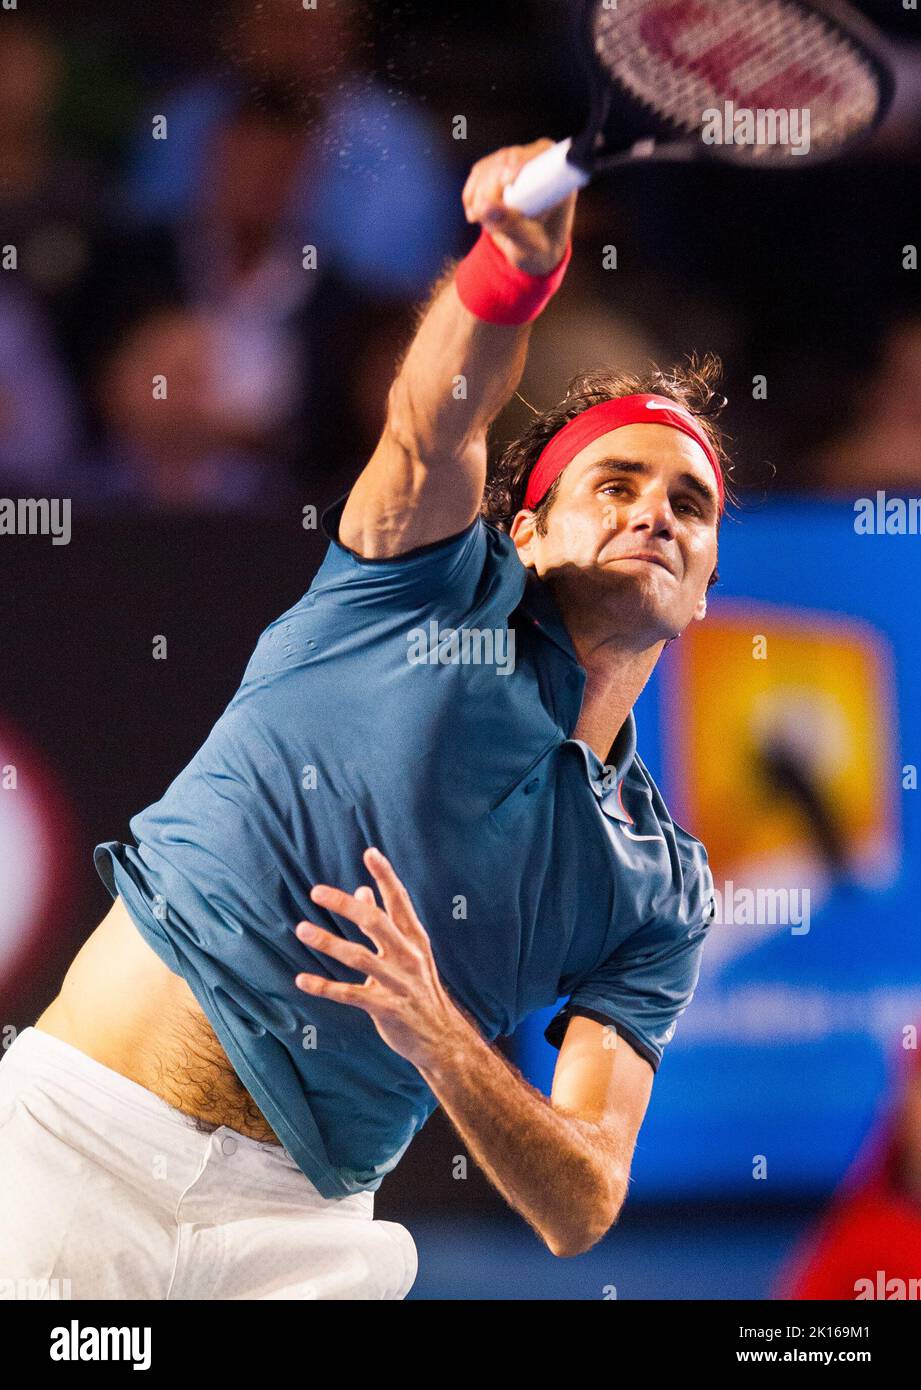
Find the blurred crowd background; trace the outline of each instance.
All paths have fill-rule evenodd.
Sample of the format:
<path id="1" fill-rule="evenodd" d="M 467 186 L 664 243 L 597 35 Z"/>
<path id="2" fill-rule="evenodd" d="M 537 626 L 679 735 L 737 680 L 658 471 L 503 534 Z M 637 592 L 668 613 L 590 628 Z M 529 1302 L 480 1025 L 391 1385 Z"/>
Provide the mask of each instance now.
<path id="1" fill-rule="evenodd" d="M 274 510 L 298 498 L 320 504 L 346 488 L 375 443 L 395 359 L 411 330 L 412 312 L 447 259 L 464 254 L 475 234 L 463 221 L 459 194 L 471 163 L 496 147 L 578 129 L 584 93 L 566 35 L 573 7 L 556 0 L 504 0 L 464 5 L 323 0 L 310 12 L 292 0 L 165 0 L 149 11 L 96 0 L 76 8 L 47 0 L 37 11 L 4 12 L 0 26 L 0 229 L 17 262 L 0 276 L 0 490 L 21 494 L 69 495 L 82 510 Z M 856 158 L 824 170 L 755 176 L 736 170 L 641 169 L 607 180 L 583 195 L 574 260 L 563 292 L 537 330 L 521 396 L 538 409 L 559 398 L 569 374 L 587 366 L 675 361 L 694 348 L 716 350 L 725 360 L 738 480 L 755 488 L 852 493 L 913 485 L 921 475 L 921 318 L 918 272 L 903 268 L 903 247 L 918 236 L 909 194 L 917 185 L 921 127 L 921 46 L 917 15 L 881 0 L 863 6 L 900 44 L 901 99 L 889 126 Z M 509 437 L 527 417 L 520 401 L 498 422 L 497 437 Z M 168 378 L 168 400 L 153 399 L 154 374 Z M 618 269 L 602 269 L 603 246 L 617 247 Z M 315 269 L 301 264 L 304 246 L 316 247 Z M 165 118 L 166 139 L 153 138 L 156 118 Z"/>

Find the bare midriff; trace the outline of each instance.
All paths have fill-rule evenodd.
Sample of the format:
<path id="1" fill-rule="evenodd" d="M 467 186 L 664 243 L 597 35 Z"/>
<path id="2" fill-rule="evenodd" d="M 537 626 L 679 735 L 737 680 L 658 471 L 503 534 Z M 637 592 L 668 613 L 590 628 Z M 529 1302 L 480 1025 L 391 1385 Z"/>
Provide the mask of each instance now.
<path id="1" fill-rule="evenodd" d="M 35 1027 L 55 1036 L 140 1085 L 192 1118 L 205 1131 L 223 1125 L 252 1139 L 279 1145 L 279 1141 L 234 1071 L 205 1014 L 185 980 L 171 971 L 145 942 L 119 897 L 73 960 L 57 997 L 36 1021 Z"/>

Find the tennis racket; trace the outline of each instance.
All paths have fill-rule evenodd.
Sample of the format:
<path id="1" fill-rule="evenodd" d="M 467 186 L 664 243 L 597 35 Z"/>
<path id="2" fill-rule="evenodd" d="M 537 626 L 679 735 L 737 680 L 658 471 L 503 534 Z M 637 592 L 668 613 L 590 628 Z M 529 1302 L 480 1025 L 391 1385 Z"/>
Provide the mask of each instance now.
<path id="1" fill-rule="evenodd" d="M 583 0 L 579 32 L 590 83 L 591 104 L 588 122 L 579 136 L 563 140 L 528 162 L 504 191 L 504 202 L 528 216 L 537 216 L 589 182 L 596 173 L 638 161 L 716 159 L 754 167 L 795 167 L 836 156 L 879 126 L 892 102 L 895 86 L 887 40 L 844 0 Z M 792 121 L 808 122 L 808 144 L 771 140 L 785 127 L 769 120 L 786 112 L 788 137 Z M 745 120 L 756 138 L 738 143 Z M 764 113 L 758 140 L 757 112 Z"/>

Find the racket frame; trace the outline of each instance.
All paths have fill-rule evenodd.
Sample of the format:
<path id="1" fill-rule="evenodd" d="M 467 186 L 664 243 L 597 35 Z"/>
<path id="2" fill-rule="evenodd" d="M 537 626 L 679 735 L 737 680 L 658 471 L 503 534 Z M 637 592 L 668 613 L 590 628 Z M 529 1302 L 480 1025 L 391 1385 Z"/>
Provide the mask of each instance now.
<path id="1" fill-rule="evenodd" d="M 806 15 L 818 16 L 856 47 L 875 72 L 879 97 L 874 121 L 839 143 L 787 162 L 754 159 L 744 146 L 705 144 L 698 134 L 693 136 L 667 116 L 657 114 L 608 73 L 597 52 L 594 39 L 594 20 L 599 0 L 582 0 L 577 36 L 591 99 L 588 117 L 579 135 L 560 141 L 527 163 L 504 191 L 504 202 L 529 216 L 537 216 L 587 184 L 595 173 L 645 162 L 715 162 L 765 173 L 831 162 L 865 142 L 886 118 L 895 94 L 891 45 L 867 18 L 855 11 L 846 0 L 783 0 Z M 639 132 L 619 146 L 605 147 L 605 129 L 614 113 L 618 113 Z"/>
<path id="2" fill-rule="evenodd" d="M 878 129 L 888 113 L 895 95 L 895 79 L 892 64 L 892 46 L 875 26 L 845 0 L 782 0 L 807 16 L 817 16 L 855 46 L 873 70 L 877 82 L 879 98 L 874 121 L 840 143 L 785 163 L 753 160 L 743 147 L 708 145 L 667 117 L 653 112 L 609 74 L 598 55 L 594 40 L 594 17 L 599 7 L 598 0 L 582 0 L 579 27 L 583 60 L 589 67 L 588 77 L 592 90 L 591 113 L 582 132 L 572 140 L 571 162 L 590 175 L 640 161 L 675 162 L 712 161 L 765 172 L 831 162 L 865 142 Z M 597 151 L 612 110 L 622 112 L 624 119 L 647 128 L 646 134 L 606 153 Z M 607 94 L 606 105 L 600 101 L 599 88 Z"/>

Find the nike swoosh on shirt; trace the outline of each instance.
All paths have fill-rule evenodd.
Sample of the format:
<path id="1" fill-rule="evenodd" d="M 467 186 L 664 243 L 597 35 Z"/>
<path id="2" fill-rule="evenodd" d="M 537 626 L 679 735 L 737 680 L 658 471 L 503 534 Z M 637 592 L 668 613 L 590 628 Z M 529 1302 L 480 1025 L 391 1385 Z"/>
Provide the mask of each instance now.
<path id="1" fill-rule="evenodd" d="M 623 822 L 620 822 L 623 833 L 629 838 L 635 841 L 655 841 L 665 843 L 665 837 L 660 835 L 642 835 L 633 833 Z"/>

